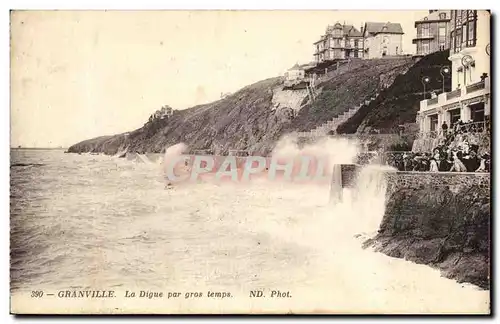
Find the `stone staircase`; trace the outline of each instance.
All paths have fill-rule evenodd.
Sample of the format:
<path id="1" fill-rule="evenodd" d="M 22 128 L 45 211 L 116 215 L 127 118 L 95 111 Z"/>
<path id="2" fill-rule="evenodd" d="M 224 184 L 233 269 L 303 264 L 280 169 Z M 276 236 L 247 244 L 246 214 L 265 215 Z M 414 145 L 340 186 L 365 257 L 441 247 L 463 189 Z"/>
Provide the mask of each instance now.
<path id="1" fill-rule="evenodd" d="M 315 128 L 308 132 L 299 132 L 296 134 L 300 137 L 319 137 L 327 135 L 332 130 L 335 134 L 339 125 L 340 125 L 352 117 L 361 107 L 369 105 L 370 103 L 378 97 L 379 93 L 377 93 L 368 99 L 365 99 L 363 103 L 360 104 L 345 111 L 341 114 L 329 121 Z"/>

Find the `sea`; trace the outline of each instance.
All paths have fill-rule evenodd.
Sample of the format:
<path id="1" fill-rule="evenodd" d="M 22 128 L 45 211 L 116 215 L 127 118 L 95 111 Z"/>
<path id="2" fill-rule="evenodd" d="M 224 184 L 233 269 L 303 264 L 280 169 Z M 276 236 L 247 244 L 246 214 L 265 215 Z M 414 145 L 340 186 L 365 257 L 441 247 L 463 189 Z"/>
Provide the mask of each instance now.
<path id="1" fill-rule="evenodd" d="M 375 166 L 363 170 L 355 188 L 344 190 L 342 200 L 331 204 L 329 184 L 309 184 L 261 179 L 246 183 L 210 182 L 184 183 L 167 188 L 160 163 L 132 161 L 115 156 L 65 153 L 61 150 L 12 149 L 11 154 L 10 179 L 10 211 L 11 301 L 13 309 L 47 313 L 309 313 L 488 313 L 490 293 L 470 284 L 461 284 L 441 276 L 439 271 L 430 267 L 387 256 L 362 247 L 363 241 L 375 234 L 382 218 L 385 204 L 385 185 Z M 114 290 L 118 296 L 112 300 L 76 300 L 57 297 L 61 290 Z M 178 298 L 125 298 L 126 292 L 147 292 L 180 293 Z M 209 292 L 225 292 L 232 297 L 208 298 Z M 264 291 L 265 298 L 251 298 L 251 291 Z M 43 298 L 33 297 L 33 291 L 43 291 Z M 274 290 L 286 297 L 270 297 Z"/>

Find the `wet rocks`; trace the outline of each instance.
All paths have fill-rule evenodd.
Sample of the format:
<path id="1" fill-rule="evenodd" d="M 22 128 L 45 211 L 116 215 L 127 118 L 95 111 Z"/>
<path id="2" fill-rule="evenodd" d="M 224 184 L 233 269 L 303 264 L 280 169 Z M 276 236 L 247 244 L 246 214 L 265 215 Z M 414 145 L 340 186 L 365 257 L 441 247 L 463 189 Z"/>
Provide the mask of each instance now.
<path id="1" fill-rule="evenodd" d="M 403 258 L 417 263 L 426 264 L 439 268 L 444 276 L 455 279 L 459 282 L 470 282 L 485 289 L 489 288 L 490 206 L 490 193 L 488 188 L 476 184 L 468 187 L 460 187 L 458 192 L 451 191 L 449 187 L 435 187 L 405 188 L 393 191 L 390 195 L 384 216 L 377 237 L 365 245 L 374 247 L 378 251 L 393 257 Z"/>

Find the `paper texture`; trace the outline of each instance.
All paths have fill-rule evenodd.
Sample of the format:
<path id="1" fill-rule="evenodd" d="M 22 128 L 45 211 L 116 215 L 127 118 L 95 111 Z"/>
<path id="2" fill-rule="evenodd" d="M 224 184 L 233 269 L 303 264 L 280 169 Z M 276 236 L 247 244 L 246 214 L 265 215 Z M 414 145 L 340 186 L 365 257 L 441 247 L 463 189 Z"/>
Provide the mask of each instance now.
<path id="1" fill-rule="evenodd" d="M 490 314 L 490 54 L 490 12 L 478 10 L 425 10 L 413 11 L 11 11 L 11 137 L 10 250 L 11 314 Z"/>

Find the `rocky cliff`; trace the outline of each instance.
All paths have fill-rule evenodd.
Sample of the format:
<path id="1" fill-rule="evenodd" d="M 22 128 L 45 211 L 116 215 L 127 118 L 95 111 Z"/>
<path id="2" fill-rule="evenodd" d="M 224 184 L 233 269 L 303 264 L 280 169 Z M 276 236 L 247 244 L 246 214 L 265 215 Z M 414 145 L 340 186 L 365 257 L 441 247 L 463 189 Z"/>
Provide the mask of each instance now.
<path id="1" fill-rule="evenodd" d="M 101 152 L 113 155 L 125 150 L 138 153 L 161 152 L 168 146 L 181 142 L 185 143 L 192 149 L 211 149 L 214 153 L 225 154 L 229 149 L 246 150 L 265 155 L 270 152 L 279 138 L 286 133 L 298 130 L 309 130 L 329 120 L 343 111 L 363 101 L 381 89 L 392 83 L 397 76 L 410 68 L 415 63 L 410 57 L 373 60 L 356 60 L 321 78 L 317 88 L 317 97 L 314 102 L 309 102 L 304 90 L 294 94 L 283 94 L 283 78 L 273 78 L 261 81 L 246 87 L 233 94 L 215 102 L 182 110 L 177 110 L 170 116 L 149 121 L 142 127 L 128 133 L 111 136 L 106 136 L 80 142 L 70 147 L 68 152 Z"/>
<path id="2" fill-rule="evenodd" d="M 461 282 L 473 283 L 485 289 L 489 289 L 490 267 L 490 195 L 489 174 L 428 174 L 417 177 L 409 173 L 396 175 L 387 181 L 396 185 L 388 188 L 388 196 L 386 210 L 378 234 L 374 239 L 367 241 L 366 245 L 375 247 L 376 250 L 391 256 L 433 266 L 441 270 L 443 275 Z"/>

